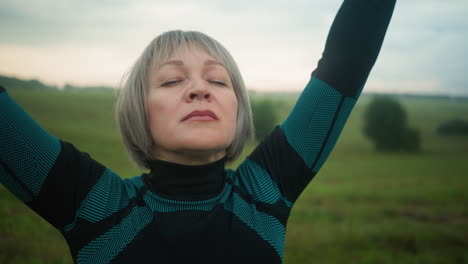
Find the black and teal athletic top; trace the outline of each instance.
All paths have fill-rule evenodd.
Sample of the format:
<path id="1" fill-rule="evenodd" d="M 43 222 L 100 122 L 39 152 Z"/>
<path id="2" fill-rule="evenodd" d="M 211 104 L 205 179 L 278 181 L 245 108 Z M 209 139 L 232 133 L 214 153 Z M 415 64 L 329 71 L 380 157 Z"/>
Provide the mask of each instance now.
<path id="1" fill-rule="evenodd" d="M 0 89 L 0 182 L 22 201 L 58 229 L 67 240 L 74 263 L 282 263 L 286 223 L 292 206 L 302 191 L 319 170 L 333 148 L 348 117 L 361 91 L 380 50 L 396 0 L 345 0 L 340 9 L 331 28 L 322 58 L 289 117 L 269 135 L 235 171 L 224 169 L 224 160 L 201 166 L 185 166 L 155 160 L 151 165 L 151 172 L 127 179 L 122 178 L 70 144 L 52 136 L 35 123 L 8 95 L 4 89 Z"/>

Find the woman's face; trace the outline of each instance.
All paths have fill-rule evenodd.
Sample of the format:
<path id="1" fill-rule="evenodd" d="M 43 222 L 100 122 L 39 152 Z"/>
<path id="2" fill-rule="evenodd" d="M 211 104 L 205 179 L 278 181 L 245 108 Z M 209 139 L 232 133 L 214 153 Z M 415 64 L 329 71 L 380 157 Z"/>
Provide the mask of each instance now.
<path id="1" fill-rule="evenodd" d="M 187 165 L 204 164 L 215 161 L 223 157 L 234 138 L 237 120 L 237 110 L 238 104 L 234 90 L 228 71 L 220 62 L 200 48 L 193 47 L 179 50 L 157 69 L 152 65 L 148 74 L 147 108 L 149 119 L 149 126 L 155 145 L 156 158 Z"/>

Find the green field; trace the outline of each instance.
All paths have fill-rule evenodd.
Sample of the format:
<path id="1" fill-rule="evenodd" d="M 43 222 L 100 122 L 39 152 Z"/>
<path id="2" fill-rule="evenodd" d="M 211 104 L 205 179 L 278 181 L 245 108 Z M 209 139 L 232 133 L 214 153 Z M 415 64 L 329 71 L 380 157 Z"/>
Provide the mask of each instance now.
<path id="1" fill-rule="evenodd" d="M 330 158 L 296 203 L 288 223 L 284 263 L 468 263 L 468 137 L 442 137 L 436 134 L 436 127 L 442 122 L 452 118 L 468 118 L 468 101 L 454 101 L 438 99 L 404 99 L 402 103 L 408 111 L 411 126 L 421 129 L 423 151 L 418 154 L 390 153 L 376 153 L 361 132 L 363 110 L 370 98 L 362 98 L 352 114 Z M 119 174 L 128 177 L 142 173 L 129 162 L 114 123 L 113 112 L 114 94 L 100 92 L 10 91 L 10 95 L 47 130 L 63 140 L 70 142 Z M 65 241 L 57 231 L 19 202 L 0 185 L 0 263 L 72 263 Z M 283 119 L 292 107 L 294 100 L 293 95 L 280 104 Z"/>

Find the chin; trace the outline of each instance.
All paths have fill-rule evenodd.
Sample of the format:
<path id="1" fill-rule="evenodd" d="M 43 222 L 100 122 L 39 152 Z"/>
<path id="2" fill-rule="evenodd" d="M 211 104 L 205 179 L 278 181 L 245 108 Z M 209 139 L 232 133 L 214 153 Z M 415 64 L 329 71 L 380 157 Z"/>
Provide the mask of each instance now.
<path id="1" fill-rule="evenodd" d="M 221 150 L 226 149 L 229 145 L 231 142 L 206 139 L 207 140 L 201 140 L 186 142 L 182 144 L 186 149 L 190 149 L 200 151 Z"/>
<path id="2" fill-rule="evenodd" d="M 211 135 L 207 134 L 203 135 L 195 135 L 189 136 L 183 139 L 178 145 L 183 146 L 188 149 L 198 150 L 203 151 L 215 150 L 219 150 L 226 149 L 230 145 L 234 138 L 228 138 L 223 135 L 219 135 L 219 132 L 218 135 Z"/>

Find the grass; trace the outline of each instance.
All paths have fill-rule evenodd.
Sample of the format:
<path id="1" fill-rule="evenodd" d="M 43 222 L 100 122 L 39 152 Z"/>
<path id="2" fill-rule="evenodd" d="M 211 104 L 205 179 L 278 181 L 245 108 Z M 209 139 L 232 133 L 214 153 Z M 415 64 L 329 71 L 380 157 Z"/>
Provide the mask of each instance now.
<path id="1" fill-rule="evenodd" d="M 402 103 L 408 111 L 410 123 L 422 131 L 423 151 L 419 154 L 389 153 L 376 153 L 361 132 L 363 111 L 369 99 L 364 97 L 360 101 L 351 116 L 334 150 L 322 169 L 300 197 L 292 210 L 287 229 L 284 263 L 468 263 L 468 191 L 468 137 L 442 137 L 436 134 L 435 129 L 443 121 L 457 117 L 468 118 L 468 102 L 436 99 L 404 99 Z M 61 139 L 72 142 L 80 149 L 90 153 L 94 158 L 126 178 L 142 173 L 128 161 L 113 119 L 113 95 L 108 93 L 86 93 L 26 91 L 10 91 L 11 96 L 46 129 Z M 0 263 L 72 263 L 66 243 L 59 233 L 0 186 Z M 285 98 L 281 106 L 284 119 L 293 105 L 293 99 Z M 244 153 L 250 152 L 255 146 L 251 144 Z"/>
<path id="2" fill-rule="evenodd" d="M 468 261 L 465 251 L 467 244 L 468 212 L 462 203 L 468 199 L 466 192 L 466 172 L 468 168 L 466 164 L 460 164 L 463 158 L 437 158 L 437 155 L 408 155 L 389 154 L 377 156 L 365 156 L 343 159 L 332 157 L 314 181 L 306 190 L 293 209 L 288 228 L 286 248 L 286 263 L 306 263 L 313 259 L 318 263 L 336 263 L 344 261 L 350 263 L 465 263 L 454 259 Z"/>

